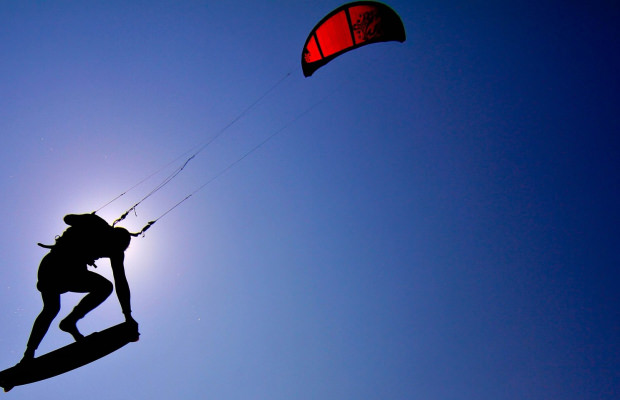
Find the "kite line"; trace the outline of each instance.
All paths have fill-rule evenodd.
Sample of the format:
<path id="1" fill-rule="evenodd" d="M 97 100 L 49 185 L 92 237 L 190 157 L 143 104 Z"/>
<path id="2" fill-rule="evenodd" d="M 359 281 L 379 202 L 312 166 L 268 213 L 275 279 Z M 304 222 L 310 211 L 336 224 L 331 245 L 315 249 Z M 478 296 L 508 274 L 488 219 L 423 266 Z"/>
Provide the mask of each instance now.
<path id="1" fill-rule="evenodd" d="M 314 103 L 286 123 L 280 128 L 275 131 L 252 148 L 222 169 L 211 178 L 197 188 L 171 207 L 157 218 L 148 222 L 138 233 L 132 233 L 132 236 L 136 236 L 143 235 L 155 223 L 200 191 L 223 175 L 274 138 L 284 131 L 315 108 L 327 100 L 333 93 L 332 92 Z"/>
<path id="2" fill-rule="evenodd" d="M 138 206 L 169 183 L 181 173 L 191 161 L 241 119 L 291 76 L 291 71 L 280 78 L 256 99 L 244 109 L 232 120 L 218 131 L 214 136 L 203 143 L 185 152 L 139 181 L 94 211 L 93 215 L 108 206 L 168 167 L 186 157 L 184 162 L 167 176 L 151 190 L 113 222 L 112 227 L 124 220 L 133 210 L 134 214 Z M 185 202 L 194 195 L 216 180 L 266 144 L 325 101 L 336 91 L 333 91 L 310 105 L 264 139 L 233 161 L 168 209 L 157 218 L 148 222 L 139 232 L 131 233 L 132 237 L 143 235 L 150 227 L 162 218 Z"/>
<path id="3" fill-rule="evenodd" d="M 120 198 L 166 168 L 184 157 L 191 152 L 191 154 L 180 167 L 176 169 L 162 181 L 157 185 L 146 195 L 126 211 L 111 224 L 114 226 L 119 222 L 125 219 L 130 212 L 135 210 L 140 204 L 164 187 L 184 170 L 185 167 L 200 153 L 221 136 L 232 126 L 253 109 L 265 98 L 285 81 L 292 73 L 288 72 L 270 87 L 253 102 L 240 112 L 237 116 L 221 129 L 211 138 L 204 143 L 192 149 L 187 151 L 159 169 L 150 174 L 117 196 L 100 207 L 93 212 L 95 214 Z"/>

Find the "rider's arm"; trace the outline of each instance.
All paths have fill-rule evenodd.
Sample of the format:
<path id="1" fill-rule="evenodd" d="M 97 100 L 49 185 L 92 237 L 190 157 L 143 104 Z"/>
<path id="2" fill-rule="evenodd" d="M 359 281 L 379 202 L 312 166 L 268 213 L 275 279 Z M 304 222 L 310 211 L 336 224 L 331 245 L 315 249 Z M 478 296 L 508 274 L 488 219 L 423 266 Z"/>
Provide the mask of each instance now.
<path id="1" fill-rule="evenodd" d="M 131 316 L 130 290 L 125 273 L 124 264 L 124 254 L 121 253 L 115 256 L 110 257 L 110 261 L 113 273 L 116 291 L 122 311 L 127 320 L 133 320 Z"/>

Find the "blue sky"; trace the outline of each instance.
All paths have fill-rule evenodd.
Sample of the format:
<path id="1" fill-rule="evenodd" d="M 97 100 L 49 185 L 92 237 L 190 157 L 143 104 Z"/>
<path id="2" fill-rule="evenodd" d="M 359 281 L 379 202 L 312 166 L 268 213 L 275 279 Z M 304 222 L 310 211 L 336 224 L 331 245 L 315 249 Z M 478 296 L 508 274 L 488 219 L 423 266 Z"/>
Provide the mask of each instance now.
<path id="1" fill-rule="evenodd" d="M 122 225 L 137 231 L 276 131 L 285 130 L 162 219 L 146 235 L 133 241 L 125 261 L 142 340 L 86 367 L 49 380 L 12 390 L 11 398 L 169 399 L 174 398 L 253 399 L 616 399 L 620 390 L 618 213 L 620 153 L 618 7 L 614 2 L 523 2 L 391 1 L 406 26 L 407 42 L 375 44 L 344 55 L 305 79 L 299 65 L 302 46 L 310 29 L 340 2 L 318 1 L 259 1 L 4 2 L 0 3 L 0 83 L 1 241 L 4 267 L 0 269 L 0 368 L 17 363 L 42 302 L 35 288 L 37 266 L 44 253 L 35 243 L 49 243 L 65 229 L 64 214 L 91 212 L 185 152 L 213 137 L 284 76 L 291 75 L 204 150 L 173 183 L 143 203 Z M 114 295 L 79 324 L 84 333 L 100 330 L 123 320 Z M 111 222 L 150 190 L 178 162 L 99 213 Z M 69 343 L 71 337 L 57 329 L 58 318 L 40 347 L 41 354 Z M 80 298 L 64 295 L 62 318 Z M 97 271 L 111 279 L 108 263 L 101 262 Z"/>

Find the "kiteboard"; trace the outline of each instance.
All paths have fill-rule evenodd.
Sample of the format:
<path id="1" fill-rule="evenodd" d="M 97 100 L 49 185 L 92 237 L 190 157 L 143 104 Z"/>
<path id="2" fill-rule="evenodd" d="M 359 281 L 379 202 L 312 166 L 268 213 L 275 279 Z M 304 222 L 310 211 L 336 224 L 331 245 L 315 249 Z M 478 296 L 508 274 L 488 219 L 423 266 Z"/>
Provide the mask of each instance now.
<path id="1" fill-rule="evenodd" d="M 0 386 L 7 392 L 16 386 L 23 385 L 47 379 L 67 372 L 95 361 L 119 349 L 129 343 L 139 341 L 139 334 L 135 325 L 123 323 L 99 332 L 95 332 L 78 341 L 28 361 L 21 362 L 10 368 L 0 372 Z"/>

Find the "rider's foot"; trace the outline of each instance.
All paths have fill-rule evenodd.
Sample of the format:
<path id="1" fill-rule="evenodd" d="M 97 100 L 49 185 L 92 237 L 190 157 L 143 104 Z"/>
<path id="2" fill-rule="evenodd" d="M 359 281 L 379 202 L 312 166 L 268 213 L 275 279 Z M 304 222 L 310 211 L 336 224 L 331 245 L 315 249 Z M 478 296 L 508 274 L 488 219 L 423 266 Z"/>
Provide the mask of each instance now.
<path id="1" fill-rule="evenodd" d="M 59 327 L 61 330 L 70 333 L 73 337 L 75 341 L 79 341 L 85 337 L 78 331 L 76 324 L 78 322 L 68 318 L 66 318 L 60 322 Z"/>

